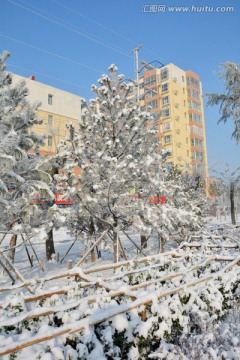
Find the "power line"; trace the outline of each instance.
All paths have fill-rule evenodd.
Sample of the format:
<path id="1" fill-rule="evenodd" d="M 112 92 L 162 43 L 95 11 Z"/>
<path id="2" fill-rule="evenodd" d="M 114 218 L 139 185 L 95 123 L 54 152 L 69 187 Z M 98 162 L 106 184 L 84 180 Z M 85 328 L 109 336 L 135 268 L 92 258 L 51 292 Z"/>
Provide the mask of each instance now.
<path id="1" fill-rule="evenodd" d="M 26 46 L 42 52 L 52 56 L 54 56 L 62 60 L 67 61 L 68 61 L 75 64 L 93 71 L 102 74 L 102 71 L 100 70 L 84 64 L 70 58 L 66 57 L 63 56 L 46 50 L 38 47 L 34 45 L 24 42 L 8 36 L 0 33 L 0 36 L 4 38 L 8 39 Z"/>
<path id="2" fill-rule="evenodd" d="M 97 43 L 113 50 L 124 55 L 125 56 L 130 57 L 132 56 L 128 55 L 124 52 L 115 48 L 114 47 L 103 42 L 93 38 L 93 37 L 83 33 L 70 27 L 60 23 L 60 22 L 57 21 L 52 19 L 49 17 L 41 14 L 24 6 L 19 4 L 12 0 L 6 0 L 9 2 L 32 13 L 45 19 L 64 28 L 73 32 L 81 36 L 91 40 Z"/>
<path id="3" fill-rule="evenodd" d="M 53 2 L 59 5 L 73 13 L 74 13 L 79 16 L 86 19 L 91 22 L 103 28 L 108 31 L 109 31 L 122 38 L 135 44 L 135 42 L 131 39 L 112 29 L 99 22 L 96 21 L 80 13 L 65 5 L 55 0 L 50 0 Z"/>
<path id="4" fill-rule="evenodd" d="M 70 23 L 65 21 L 58 17 L 57 17 L 54 15 L 31 4 L 29 4 L 22 0 L 18 0 L 25 4 L 42 12 L 43 13 L 47 14 L 51 16 L 56 19 L 57 19 L 66 24 L 71 26 L 76 29 L 84 31 L 87 34 L 99 40 L 104 42 L 108 45 L 112 46 L 116 49 L 118 49 L 126 53 L 124 54 L 127 55 L 129 58 L 129 56 L 128 52 L 124 49 L 114 44 L 112 44 L 109 42 L 100 37 L 90 33 L 88 31 L 81 29 L 78 27 Z"/>
<path id="5" fill-rule="evenodd" d="M 112 33 L 130 42 L 131 43 L 136 45 L 139 41 L 136 41 L 127 37 L 119 32 L 116 31 L 109 27 L 108 27 L 101 23 L 92 19 L 69 7 L 61 3 L 56 0 L 50 0 L 53 2 L 64 8 L 77 15 L 95 24 Z M 151 50 L 147 48 L 144 45 L 144 48 L 145 50 L 158 58 L 159 55 L 155 53 Z M 166 60 L 161 58 L 165 63 L 169 63 Z"/>
<path id="6" fill-rule="evenodd" d="M 37 74 L 41 76 L 49 78 L 55 80 L 63 82 L 80 88 L 89 89 L 87 86 L 80 85 L 76 83 L 69 81 L 61 79 L 57 77 L 54 77 L 50 75 L 41 73 L 34 70 L 23 67 L 8 63 L 8 66 L 21 69 L 27 71 L 31 72 L 33 74 Z"/>

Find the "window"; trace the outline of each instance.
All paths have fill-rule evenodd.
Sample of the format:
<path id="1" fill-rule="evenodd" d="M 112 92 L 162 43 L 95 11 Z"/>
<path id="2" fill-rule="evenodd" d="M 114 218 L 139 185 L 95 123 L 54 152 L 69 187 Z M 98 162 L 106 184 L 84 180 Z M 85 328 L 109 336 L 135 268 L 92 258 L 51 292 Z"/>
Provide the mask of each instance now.
<path id="1" fill-rule="evenodd" d="M 193 125 L 194 126 L 190 126 L 190 130 L 192 134 L 203 136 L 203 129 L 200 127 Z"/>
<path id="2" fill-rule="evenodd" d="M 164 69 L 163 71 L 162 69 L 160 76 L 161 80 L 165 80 L 168 79 L 168 69 Z"/>
<path id="3" fill-rule="evenodd" d="M 166 84 L 162 84 L 162 92 L 164 92 L 168 91 L 168 83 L 164 83 Z"/>
<path id="4" fill-rule="evenodd" d="M 184 106 L 186 106 L 186 101 L 184 99 Z"/>
<path id="5" fill-rule="evenodd" d="M 169 117 L 170 115 L 170 109 L 168 108 L 164 109 L 162 109 L 161 113 L 162 117 Z"/>
<path id="6" fill-rule="evenodd" d="M 200 88 L 200 82 L 196 79 L 190 76 L 191 77 L 187 77 L 187 84 L 192 86 L 198 89 Z"/>
<path id="7" fill-rule="evenodd" d="M 186 144 L 188 144 L 188 138 L 186 136 Z"/>
<path id="8" fill-rule="evenodd" d="M 143 111 L 141 112 L 145 111 L 145 106 L 141 106 L 140 109 L 140 111 Z"/>
<path id="9" fill-rule="evenodd" d="M 187 113 L 185 111 L 184 114 L 185 120 L 187 117 Z"/>
<path id="10" fill-rule="evenodd" d="M 169 96 L 164 96 L 162 99 L 162 104 L 163 106 L 169 104 Z"/>
<path id="11" fill-rule="evenodd" d="M 152 97 L 157 95 L 157 88 L 155 87 L 153 88 L 152 88 L 146 92 L 145 97 L 147 99 L 152 98 Z"/>
<path id="12" fill-rule="evenodd" d="M 204 161 L 204 153 L 199 151 L 193 151 L 192 154 L 192 158 L 197 160 L 200 161 Z"/>
<path id="13" fill-rule="evenodd" d="M 191 141 L 191 146 L 203 148 L 204 147 L 204 143 L 202 139 L 194 138 L 192 138 Z"/>
<path id="14" fill-rule="evenodd" d="M 164 137 L 164 143 L 167 144 L 168 144 L 172 142 L 172 135 L 167 135 L 165 136 Z"/>
<path id="15" fill-rule="evenodd" d="M 53 125 L 53 116 L 49 114 L 48 117 L 48 125 L 51 126 Z"/>
<path id="16" fill-rule="evenodd" d="M 48 104 L 51 105 L 52 105 L 53 101 L 53 96 L 54 95 L 48 94 Z"/>
<path id="17" fill-rule="evenodd" d="M 145 85 L 148 86 L 156 83 L 156 75 L 153 75 L 145 79 Z"/>
<path id="18" fill-rule="evenodd" d="M 185 94 L 185 88 L 183 88 L 183 94 Z"/>
<path id="19" fill-rule="evenodd" d="M 147 102 L 147 106 L 150 106 L 152 108 L 156 108 L 157 106 L 157 100 L 154 100 L 150 101 L 148 104 Z"/>
<path id="20" fill-rule="evenodd" d="M 50 135 L 48 135 L 48 146 L 52 146 L 52 136 Z"/>
<path id="21" fill-rule="evenodd" d="M 192 100 L 190 101 L 188 101 L 188 105 L 190 109 L 195 109 L 193 110 L 201 111 L 201 104 L 198 103 Z"/>
<path id="22" fill-rule="evenodd" d="M 182 76 L 182 81 L 185 82 L 185 78 L 186 77 Z"/>
<path id="23" fill-rule="evenodd" d="M 197 91 L 193 89 L 188 89 L 188 96 L 199 100 L 200 98 L 200 93 Z"/>
<path id="24" fill-rule="evenodd" d="M 167 131 L 171 130 L 171 122 L 167 122 L 163 123 L 163 131 Z"/>
<path id="25" fill-rule="evenodd" d="M 141 89 L 144 89 L 144 82 L 141 82 L 139 85 L 140 90 Z"/>
<path id="26" fill-rule="evenodd" d="M 200 124 L 202 123 L 202 119 L 201 115 L 193 113 L 190 113 L 189 116 L 189 120 L 192 121 L 196 122 Z"/>

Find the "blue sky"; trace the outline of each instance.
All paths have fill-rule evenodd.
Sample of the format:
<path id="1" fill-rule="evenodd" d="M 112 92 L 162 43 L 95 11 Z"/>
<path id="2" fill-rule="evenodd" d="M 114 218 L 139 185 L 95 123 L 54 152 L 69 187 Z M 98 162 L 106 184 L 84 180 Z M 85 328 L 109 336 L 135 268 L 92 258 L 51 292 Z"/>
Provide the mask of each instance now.
<path id="1" fill-rule="evenodd" d="M 6 49 L 10 51 L 12 55 L 8 62 L 8 70 L 27 77 L 35 74 L 37 80 L 79 95 L 88 99 L 94 96 L 90 90 L 91 84 L 96 83 L 102 73 L 107 72 L 107 67 L 113 63 L 117 65 L 120 73 L 124 74 L 128 77 L 134 77 L 134 62 L 131 50 L 139 44 L 144 44 L 139 55 L 140 60 L 150 61 L 157 60 L 164 64 L 173 63 L 185 70 L 191 69 L 200 75 L 204 93 L 223 91 L 223 84 L 218 78 L 214 71 L 218 68 L 218 64 L 228 61 L 239 62 L 240 44 L 239 40 L 240 4 L 237 0 L 227 2 L 223 0 L 206 1 L 142 0 L 87 0 L 1 0 L 0 25 L 0 51 Z M 233 169 L 240 165 L 240 144 L 236 146 L 235 141 L 231 139 L 232 128 L 231 123 L 216 125 L 219 115 L 217 107 L 209 108 L 205 106 L 205 121 L 206 125 L 209 168 L 221 168 L 227 161 Z M 168 6 L 193 6 L 234 6 L 234 12 L 168 12 Z M 148 5 L 145 9 L 149 10 L 150 5 L 165 5 L 165 12 L 142 12 L 143 5 Z"/>

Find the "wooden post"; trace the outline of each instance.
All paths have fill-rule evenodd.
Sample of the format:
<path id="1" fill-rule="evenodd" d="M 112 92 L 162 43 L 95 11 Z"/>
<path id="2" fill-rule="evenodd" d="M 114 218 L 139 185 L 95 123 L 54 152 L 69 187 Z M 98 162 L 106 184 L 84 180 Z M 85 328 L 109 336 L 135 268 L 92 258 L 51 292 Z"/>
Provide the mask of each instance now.
<path id="1" fill-rule="evenodd" d="M 0 253 L 2 257 L 3 257 L 6 262 L 6 263 L 9 267 L 14 273 L 19 280 L 23 283 L 25 283 L 25 279 L 24 278 L 17 269 L 8 258 L 1 250 Z M 31 288 L 27 285 L 25 285 L 29 292 L 32 292 Z"/>
<path id="2" fill-rule="evenodd" d="M 4 271 L 5 269 L 5 271 L 8 275 L 12 281 L 12 285 L 15 284 L 15 280 L 10 271 L 4 263 L 4 261 L 3 263 L 0 259 L 0 264 L 2 267 Z"/>
<path id="3" fill-rule="evenodd" d="M 128 234 L 123 230 L 122 229 L 123 232 L 127 237 L 134 245 L 138 250 L 138 251 L 144 255 L 146 257 L 147 256 L 142 250 L 134 241 L 135 240 L 132 240 Z"/>
<path id="4" fill-rule="evenodd" d="M 10 258 L 12 262 L 14 262 L 15 254 L 15 248 L 17 241 L 17 235 L 15 234 L 13 234 L 10 241 L 10 254 L 9 258 Z"/>
<path id="5" fill-rule="evenodd" d="M 72 243 L 68 249 L 65 253 L 63 257 L 60 262 L 61 264 L 65 258 L 68 254 L 69 252 L 72 248 L 76 242 L 78 238 L 78 236 L 76 236 L 74 241 Z M 82 234 L 82 231 L 81 232 Z"/>
<path id="6" fill-rule="evenodd" d="M 45 267 L 44 260 L 42 259 L 40 259 L 39 263 L 42 271 L 44 272 L 45 271 Z"/>
<path id="7" fill-rule="evenodd" d="M 94 247 L 91 251 L 91 262 L 95 262 L 96 260 L 95 256 Z"/>
<path id="8" fill-rule="evenodd" d="M 72 260 L 68 260 L 68 268 L 69 270 L 72 269 L 73 265 Z"/>
<path id="9" fill-rule="evenodd" d="M 28 240 L 34 254 L 38 263 L 39 263 L 39 267 L 40 266 L 40 262 L 36 252 L 32 244 L 30 239 L 31 239 L 32 236 L 27 239 Z"/>
<path id="10" fill-rule="evenodd" d="M 28 258 L 30 263 L 31 267 L 33 267 L 33 264 L 32 259 L 29 252 L 26 244 L 26 240 L 24 238 L 22 233 L 21 232 L 21 237 L 23 241 L 24 245 L 27 255 Z"/>
<path id="11" fill-rule="evenodd" d="M 118 231 L 117 224 L 114 225 L 113 234 L 113 245 L 114 259 L 114 263 L 117 263 L 118 261 L 118 239 L 117 241 L 118 235 Z"/>
<path id="12" fill-rule="evenodd" d="M 87 252 L 81 259 L 77 264 L 77 266 L 81 265 L 84 261 L 91 251 L 96 245 L 100 243 L 100 242 L 107 233 L 109 230 L 109 228 L 105 230 L 102 234 L 91 247 Z"/>
<path id="13" fill-rule="evenodd" d="M 118 238 L 119 242 L 119 243 L 123 256 L 125 259 L 126 261 L 128 259 L 125 251 L 124 248 L 120 239 L 120 237 Z"/>

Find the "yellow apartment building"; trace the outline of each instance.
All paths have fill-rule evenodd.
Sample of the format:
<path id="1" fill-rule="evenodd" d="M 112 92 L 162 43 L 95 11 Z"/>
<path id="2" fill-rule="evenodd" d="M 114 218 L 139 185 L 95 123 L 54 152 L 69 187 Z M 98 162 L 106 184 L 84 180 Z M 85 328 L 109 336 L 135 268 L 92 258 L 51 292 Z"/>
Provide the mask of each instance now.
<path id="1" fill-rule="evenodd" d="M 207 177 L 208 166 L 203 104 L 202 97 L 202 86 L 198 75 L 191 71 L 185 71 L 172 64 L 164 66 L 156 67 L 146 65 L 143 69 L 143 74 L 139 80 L 139 85 L 140 105 L 142 110 L 147 109 L 151 111 L 158 121 L 158 134 L 161 148 L 167 150 L 167 162 L 170 166 L 174 164 L 189 172 L 200 171 Z M 36 81 L 34 76 L 28 79 L 13 73 L 13 83 L 17 83 L 22 80 L 24 80 L 29 91 L 28 101 L 32 103 L 37 103 L 41 102 L 37 114 L 43 121 L 41 125 L 34 126 L 33 129 L 37 134 L 46 136 L 45 145 L 40 149 L 43 154 L 48 155 L 56 153 L 57 149 L 57 145 L 67 134 L 66 123 L 73 122 L 75 125 L 81 117 L 82 111 L 81 107 L 82 97 Z"/>
<path id="2" fill-rule="evenodd" d="M 67 134 L 66 124 L 70 122 L 74 123 L 76 125 L 81 116 L 81 102 L 82 98 L 79 96 L 59 89 L 36 81 L 34 76 L 27 78 L 14 74 L 13 75 L 13 83 L 15 84 L 24 80 L 29 91 L 28 99 L 31 104 L 40 102 L 41 104 L 38 109 L 37 114 L 39 118 L 43 121 L 41 125 L 37 125 L 33 126 L 32 130 L 39 135 L 45 135 L 45 145 L 40 150 L 43 155 L 51 155 L 57 153 L 57 145 Z"/>
<path id="3" fill-rule="evenodd" d="M 204 113 L 202 97 L 202 86 L 198 75 L 191 71 L 185 71 L 172 64 L 164 66 L 156 67 L 146 65 L 143 70 L 143 74 L 139 80 L 140 105 L 142 110 L 149 109 L 152 113 L 158 119 L 160 146 L 168 151 L 167 163 L 170 165 L 177 165 L 183 169 L 191 172 L 200 171 L 207 177 L 208 168 Z"/>

